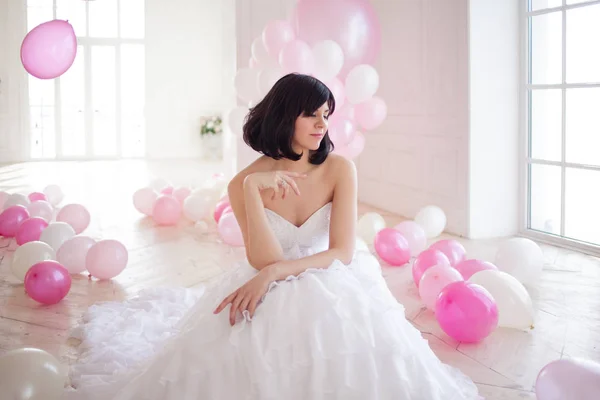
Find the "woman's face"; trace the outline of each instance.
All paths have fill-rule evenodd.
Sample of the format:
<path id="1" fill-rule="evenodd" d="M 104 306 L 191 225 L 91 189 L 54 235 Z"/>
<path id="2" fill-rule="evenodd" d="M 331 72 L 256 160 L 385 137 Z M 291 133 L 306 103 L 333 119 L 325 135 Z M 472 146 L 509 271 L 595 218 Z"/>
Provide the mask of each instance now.
<path id="1" fill-rule="evenodd" d="M 312 150 L 318 150 L 320 143 L 328 129 L 329 106 L 325 103 L 311 115 L 300 115 L 296 120 L 293 141 L 294 147 L 299 147 L 294 151 L 299 152 L 305 149 Z"/>

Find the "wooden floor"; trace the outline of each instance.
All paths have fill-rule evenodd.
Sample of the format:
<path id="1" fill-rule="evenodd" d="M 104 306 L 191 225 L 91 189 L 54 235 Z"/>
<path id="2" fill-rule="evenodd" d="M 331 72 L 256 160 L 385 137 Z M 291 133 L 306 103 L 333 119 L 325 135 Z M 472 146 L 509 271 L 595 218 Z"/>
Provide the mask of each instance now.
<path id="1" fill-rule="evenodd" d="M 90 162 L 28 163 L 0 167 L 0 190 L 12 192 L 40 190 L 49 183 L 59 183 L 66 195 L 63 203 L 80 202 L 91 211 L 92 223 L 84 233 L 98 239 L 118 239 L 129 249 L 130 261 L 125 271 L 113 280 L 104 282 L 89 280 L 85 274 L 74 277 L 71 291 L 61 303 L 53 306 L 41 306 L 25 295 L 23 286 L 11 276 L 9 264 L 16 245 L 0 238 L 0 352 L 24 346 L 33 346 L 49 351 L 66 363 L 73 362 L 76 342 L 68 340 L 69 333 L 88 306 L 99 301 L 124 299 L 133 296 L 142 288 L 179 285 L 190 287 L 216 276 L 243 253 L 220 243 L 214 233 L 203 231 L 188 223 L 177 227 L 158 228 L 138 214 L 132 204 L 132 193 L 156 177 L 166 178 L 176 185 L 198 186 L 222 167 L 216 163 L 116 161 L 112 162 Z M 536 307 L 536 322 L 534 330 L 527 332 L 499 329 L 479 345 L 458 344 L 442 332 L 431 313 L 423 308 L 412 280 L 409 267 L 383 268 L 389 286 L 399 301 L 405 305 L 408 317 L 423 334 L 434 350 L 443 361 L 460 368 L 476 382 L 487 399 L 534 399 L 533 386 L 539 370 L 550 361 L 564 357 L 582 357 L 600 361 L 600 259 L 542 244 L 545 256 L 545 266 L 540 285 L 530 291 Z M 499 241 L 472 241 L 459 239 L 465 245 L 469 257 L 493 260 Z M 390 227 L 400 221 L 399 217 L 381 212 Z M 372 209 L 361 204 L 360 212 Z"/>

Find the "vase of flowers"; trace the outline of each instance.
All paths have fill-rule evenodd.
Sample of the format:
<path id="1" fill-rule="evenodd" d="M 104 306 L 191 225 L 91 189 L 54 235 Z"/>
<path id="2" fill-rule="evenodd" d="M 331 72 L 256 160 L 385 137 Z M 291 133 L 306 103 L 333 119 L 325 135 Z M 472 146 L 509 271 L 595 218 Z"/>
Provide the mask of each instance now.
<path id="1" fill-rule="evenodd" d="M 222 157 L 223 146 L 222 133 L 222 119 L 220 115 L 211 115 L 213 116 L 201 117 L 201 123 L 200 132 L 202 144 L 202 151 L 204 158 L 217 159 L 221 159 Z"/>

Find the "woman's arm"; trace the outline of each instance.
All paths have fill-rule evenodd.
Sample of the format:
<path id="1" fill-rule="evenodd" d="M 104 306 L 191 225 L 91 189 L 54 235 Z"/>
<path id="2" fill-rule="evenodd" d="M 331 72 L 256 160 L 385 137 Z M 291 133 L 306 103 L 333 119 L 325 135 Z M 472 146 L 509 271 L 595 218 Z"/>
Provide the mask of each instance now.
<path id="1" fill-rule="evenodd" d="M 280 280 L 292 275 L 297 275 L 310 268 L 326 268 L 335 260 L 339 260 L 345 264 L 349 264 L 352 259 L 356 242 L 357 196 L 357 186 L 356 169 L 353 162 L 340 157 L 336 162 L 334 171 L 336 183 L 334 189 L 330 228 L 329 250 L 299 259 L 288 261 L 280 261 L 268 266 L 268 274 L 272 280 Z"/>
<path id="2" fill-rule="evenodd" d="M 297 192 L 297 187 L 292 177 L 303 177 L 299 174 L 281 171 L 263 172 L 237 175 L 228 186 L 228 192 L 233 212 L 240 226 L 244 241 L 247 259 L 252 266 L 259 270 L 283 260 L 283 251 L 269 224 L 264 210 L 264 206 L 261 195 L 261 190 L 273 189 L 276 196 L 281 191 L 284 197 L 288 189 L 279 189 L 279 181 L 284 178 L 290 187 Z"/>

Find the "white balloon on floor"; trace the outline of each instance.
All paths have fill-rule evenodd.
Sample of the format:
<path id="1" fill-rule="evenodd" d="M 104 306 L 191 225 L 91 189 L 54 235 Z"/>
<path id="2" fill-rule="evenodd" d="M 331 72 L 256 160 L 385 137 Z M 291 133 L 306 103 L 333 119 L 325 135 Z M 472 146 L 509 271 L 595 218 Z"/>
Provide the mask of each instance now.
<path id="1" fill-rule="evenodd" d="M 542 272 L 544 260 L 542 249 L 536 243 L 529 239 L 525 238 L 513 238 L 502 243 L 497 251 L 494 264 L 501 270 L 515 277 L 517 280 L 526 285 L 532 285 L 536 284 L 540 277 Z"/>
<path id="2" fill-rule="evenodd" d="M 422 227 L 429 239 L 437 237 L 444 231 L 447 222 L 447 218 L 443 210 L 439 207 L 433 205 L 429 205 L 421 209 L 414 218 L 414 221 Z"/>

